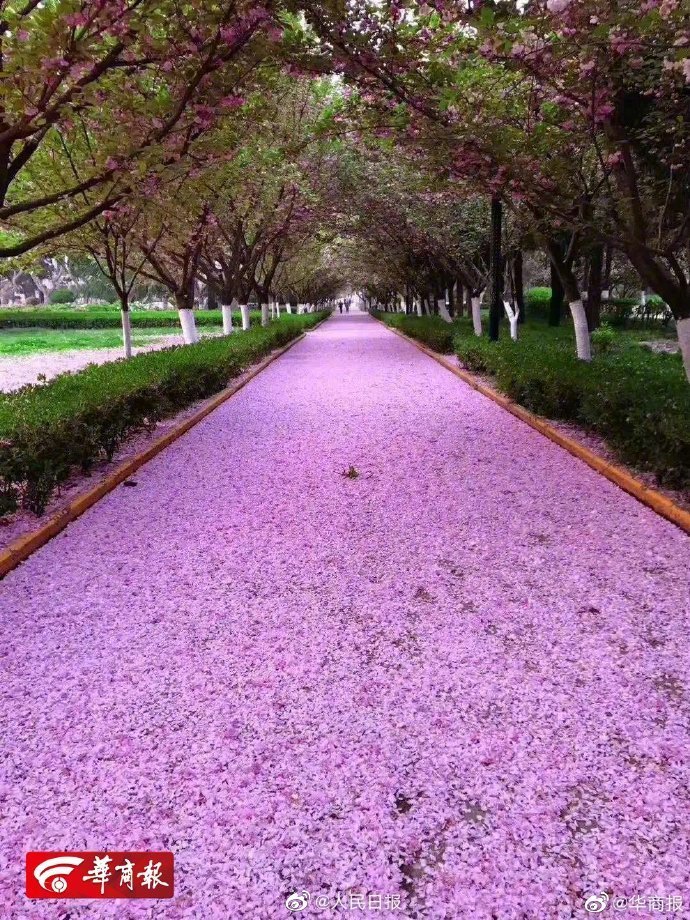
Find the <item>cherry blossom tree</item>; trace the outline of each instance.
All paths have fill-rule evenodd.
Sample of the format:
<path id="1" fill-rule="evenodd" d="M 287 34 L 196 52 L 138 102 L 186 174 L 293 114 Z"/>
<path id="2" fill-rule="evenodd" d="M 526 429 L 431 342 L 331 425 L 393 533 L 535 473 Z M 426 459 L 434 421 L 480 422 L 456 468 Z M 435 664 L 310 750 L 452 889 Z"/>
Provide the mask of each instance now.
<path id="1" fill-rule="evenodd" d="M 581 356 L 589 355 L 586 316 L 574 267 L 581 254 L 604 244 L 625 254 L 646 284 L 669 303 L 676 319 L 687 370 L 690 326 L 687 265 L 688 221 L 687 144 L 688 36 L 686 10 L 677 1 L 609 4 L 595 0 L 527 4 L 468 4 L 400 2 L 384 4 L 359 0 L 345 10 L 338 2 L 305 3 L 306 15 L 320 41 L 320 52 L 330 54 L 336 67 L 382 108 L 405 107 L 409 117 L 407 135 L 426 138 L 446 154 L 448 166 L 457 174 L 475 180 L 476 187 L 513 210 L 527 212 L 564 288 L 571 307 Z M 566 235 L 565 246 L 555 243 Z"/>
<path id="2" fill-rule="evenodd" d="M 0 22 L 0 42 L 3 94 L 0 109 L 0 227 L 17 228 L 18 234 L 0 245 L 0 259 L 18 255 L 84 225 L 122 200 L 136 181 L 163 163 L 176 162 L 216 117 L 218 108 L 232 109 L 236 98 L 226 75 L 242 59 L 251 70 L 252 57 L 261 56 L 263 36 L 270 19 L 268 6 L 236 0 L 219 0 L 196 7 L 192 21 L 175 3 L 158 0 L 85 0 L 47 4 L 28 0 L 23 4 L 4 5 Z"/>

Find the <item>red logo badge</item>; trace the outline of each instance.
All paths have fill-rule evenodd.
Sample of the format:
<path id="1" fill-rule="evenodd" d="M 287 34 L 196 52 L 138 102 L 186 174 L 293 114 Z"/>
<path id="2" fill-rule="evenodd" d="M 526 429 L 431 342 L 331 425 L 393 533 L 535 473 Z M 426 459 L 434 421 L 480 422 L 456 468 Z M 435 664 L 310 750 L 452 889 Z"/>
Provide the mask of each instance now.
<path id="1" fill-rule="evenodd" d="M 174 894 L 174 857 L 172 852 L 29 852 L 26 856 L 26 894 L 28 898 L 74 899 L 149 898 L 171 898 Z"/>

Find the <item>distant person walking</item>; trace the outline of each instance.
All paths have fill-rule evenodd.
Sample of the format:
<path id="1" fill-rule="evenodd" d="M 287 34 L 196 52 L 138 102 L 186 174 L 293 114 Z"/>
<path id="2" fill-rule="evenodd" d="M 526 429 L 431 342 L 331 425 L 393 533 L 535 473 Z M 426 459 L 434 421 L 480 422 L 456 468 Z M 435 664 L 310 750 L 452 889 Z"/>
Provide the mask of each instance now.
<path id="1" fill-rule="evenodd" d="M 346 312 L 348 312 L 349 314 L 350 306 L 350 298 L 348 298 L 345 303 L 346 305 Z"/>
<path id="2" fill-rule="evenodd" d="M 342 301 L 339 301 L 338 304 L 339 310 L 342 315 L 343 310 L 343 306 Z"/>

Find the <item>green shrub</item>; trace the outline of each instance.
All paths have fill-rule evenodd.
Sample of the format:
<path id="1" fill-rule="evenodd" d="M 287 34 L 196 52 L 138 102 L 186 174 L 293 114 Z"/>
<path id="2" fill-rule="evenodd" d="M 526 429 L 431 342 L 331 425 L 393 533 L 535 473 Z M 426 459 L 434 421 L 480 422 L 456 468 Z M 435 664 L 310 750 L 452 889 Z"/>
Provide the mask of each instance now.
<path id="1" fill-rule="evenodd" d="M 286 316 L 265 328 L 257 327 L 245 333 L 208 340 L 195 345 L 175 347 L 97 366 L 93 365 L 76 374 L 65 374 L 42 386 L 28 386 L 16 393 L 0 395 L 0 509 L 6 513 L 19 505 L 37 514 L 42 513 L 56 487 L 77 466 L 87 471 L 99 458 L 110 458 L 127 437 L 139 430 L 151 428 L 161 419 L 224 388 L 232 377 L 276 347 L 282 346 L 324 317 L 326 313 Z"/>
<path id="2" fill-rule="evenodd" d="M 617 328 L 624 328 L 629 324 L 635 308 L 639 306 L 639 301 L 633 298 L 617 298 L 603 301 L 601 307 L 601 314 L 612 327 Z"/>
<path id="3" fill-rule="evenodd" d="M 613 328 L 608 323 L 603 323 L 600 327 L 594 330 L 591 334 L 591 340 L 597 353 L 602 354 L 606 354 L 613 350 L 616 340 L 616 334 Z"/>
<path id="4" fill-rule="evenodd" d="M 655 310 L 662 311 L 667 306 L 664 300 L 659 296 L 655 294 L 651 294 L 646 296 L 646 302 L 647 306 Z"/>
<path id="5" fill-rule="evenodd" d="M 685 489 L 690 488 L 690 389 L 679 355 L 657 354 L 644 350 L 628 335 L 612 334 L 617 346 L 597 355 L 590 364 L 576 359 L 571 329 L 555 329 L 528 325 L 523 328 L 519 342 L 513 343 L 505 336 L 497 344 L 462 333 L 455 338 L 455 351 L 467 369 L 494 375 L 498 388 L 515 401 L 546 417 L 569 420 L 597 433 L 613 447 L 624 461 L 654 474 L 660 483 Z"/>
<path id="6" fill-rule="evenodd" d="M 94 329 L 101 328 L 121 328 L 120 312 L 110 307 L 95 306 L 81 310 L 65 310 L 45 308 L 0 309 L 0 328 Z M 158 328 L 163 327 L 180 328 L 179 316 L 176 311 L 141 310 L 131 312 L 131 323 L 133 328 Z M 195 311 L 196 324 L 200 327 L 222 326 L 221 310 Z M 251 311 L 250 316 L 252 324 L 260 323 L 260 311 Z M 234 317 L 234 322 L 239 325 L 240 317 L 239 311 Z"/>
<path id="7" fill-rule="evenodd" d="M 433 350 L 442 354 L 449 354 L 453 352 L 453 338 L 458 329 L 457 323 L 449 324 L 437 316 L 427 316 L 421 317 L 396 313 L 376 312 L 375 316 L 390 326 L 399 330 L 409 336 L 418 340 Z"/>
<path id="8" fill-rule="evenodd" d="M 545 320 L 548 318 L 550 307 L 551 291 L 551 287 L 536 287 L 528 290 L 526 296 L 526 303 L 527 307 L 526 314 L 529 320 L 538 319 Z"/>
<path id="9" fill-rule="evenodd" d="M 76 296 L 72 291 L 65 289 L 57 289 L 51 293 L 49 298 L 49 302 L 56 305 L 63 304 L 71 304 L 76 300 Z"/>

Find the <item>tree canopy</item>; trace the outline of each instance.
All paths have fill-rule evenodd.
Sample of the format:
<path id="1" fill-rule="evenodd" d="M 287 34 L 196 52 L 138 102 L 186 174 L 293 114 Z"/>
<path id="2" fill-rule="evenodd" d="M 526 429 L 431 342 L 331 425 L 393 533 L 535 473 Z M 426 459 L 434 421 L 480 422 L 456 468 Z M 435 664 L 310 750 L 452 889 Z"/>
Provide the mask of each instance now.
<path id="1" fill-rule="evenodd" d="M 594 327 L 610 262 L 621 259 L 673 311 L 682 345 L 690 333 L 690 16 L 683 0 L 507 2 L 375 0 L 179 4 L 158 0 L 30 0 L 3 4 L 0 26 L 2 82 L 0 126 L 0 255 L 8 268 L 64 251 L 87 253 L 101 265 L 124 302 L 136 277 L 162 283 L 179 304 L 192 304 L 202 283 L 224 301 L 332 297 L 346 284 L 355 284 L 380 300 L 405 300 L 433 310 L 442 297 L 452 308 L 487 291 L 493 305 L 520 298 L 516 272 L 524 251 L 545 253 L 581 332 Z"/>

